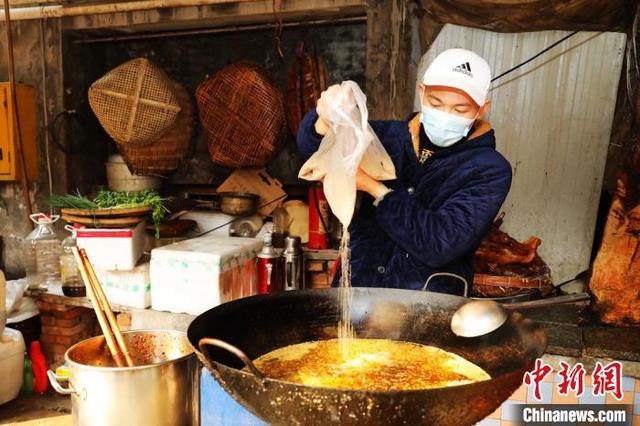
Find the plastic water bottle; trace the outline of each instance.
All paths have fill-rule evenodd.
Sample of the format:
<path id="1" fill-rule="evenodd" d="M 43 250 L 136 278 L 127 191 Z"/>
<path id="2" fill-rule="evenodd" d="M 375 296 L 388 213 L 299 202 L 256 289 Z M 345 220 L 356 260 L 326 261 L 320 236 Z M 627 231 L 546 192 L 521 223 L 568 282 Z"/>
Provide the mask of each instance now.
<path id="1" fill-rule="evenodd" d="M 24 264 L 29 288 L 45 288 L 51 284 L 60 283 L 60 261 L 59 259 L 61 242 L 54 229 L 53 225 L 59 218 L 58 214 L 50 217 L 42 213 L 30 215 L 30 219 L 36 224 L 36 228 L 28 235 L 24 242 Z"/>

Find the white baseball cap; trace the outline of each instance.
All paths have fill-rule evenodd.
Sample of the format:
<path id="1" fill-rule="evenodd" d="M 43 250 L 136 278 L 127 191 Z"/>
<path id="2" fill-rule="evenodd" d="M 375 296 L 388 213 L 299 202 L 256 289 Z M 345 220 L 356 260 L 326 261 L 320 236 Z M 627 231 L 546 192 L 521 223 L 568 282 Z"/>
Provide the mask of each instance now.
<path id="1" fill-rule="evenodd" d="M 422 79 L 422 83 L 427 86 L 443 86 L 455 88 L 463 91 L 467 94 L 479 105 L 483 105 L 486 99 L 491 80 L 491 71 L 489 65 L 482 57 L 471 51 L 458 48 L 446 50 L 438 55 L 431 63 L 427 69 Z"/>

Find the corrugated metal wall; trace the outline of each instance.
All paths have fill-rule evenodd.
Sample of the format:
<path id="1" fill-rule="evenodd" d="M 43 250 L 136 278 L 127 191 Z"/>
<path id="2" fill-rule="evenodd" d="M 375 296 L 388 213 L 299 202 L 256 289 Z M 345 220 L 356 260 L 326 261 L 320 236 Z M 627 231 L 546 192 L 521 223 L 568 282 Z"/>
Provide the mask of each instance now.
<path id="1" fill-rule="evenodd" d="M 525 66 L 495 82 L 490 95 L 492 105 L 488 117 L 495 129 L 498 148 L 511 162 L 514 174 L 512 188 L 503 208 L 507 213 L 504 228 L 517 239 L 525 239 L 534 234 L 544 241 L 539 252 L 552 268 L 554 282 L 565 281 L 588 267 L 607 151 L 626 38 L 624 34 L 583 32 L 575 35 Z M 488 61 L 495 75 L 533 56 L 568 33 L 564 31 L 552 31 L 512 34 L 501 34 L 447 24 L 421 62 L 418 75 L 422 75 L 426 65 L 439 53 L 447 48 L 460 47 L 475 51 Z"/>

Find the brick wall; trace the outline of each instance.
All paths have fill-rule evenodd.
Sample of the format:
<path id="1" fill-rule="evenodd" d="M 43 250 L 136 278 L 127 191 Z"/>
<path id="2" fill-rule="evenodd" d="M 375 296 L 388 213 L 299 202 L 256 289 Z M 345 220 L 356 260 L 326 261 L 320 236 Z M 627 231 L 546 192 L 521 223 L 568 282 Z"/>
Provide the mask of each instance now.
<path id="1" fill-rule="evenodd" d="M 331 286 L 333 275 L 332 271 L 335 261 L 329 260 L 307 260 L 305 263 L 305 288 L 327 288 Z"/>
<path id="2" fill-rule="evenodd" d="M 64 354 L 69 347 L 78 342 L 85 339 L 102 333 L 97 330 L 97 323 L 94 312 L 88 308 L 68 306 L 37 301 L 37 305 L 40 310 L 41 320 L 41 343 L 48 365 L 58 365 L 64 362 Z"/>

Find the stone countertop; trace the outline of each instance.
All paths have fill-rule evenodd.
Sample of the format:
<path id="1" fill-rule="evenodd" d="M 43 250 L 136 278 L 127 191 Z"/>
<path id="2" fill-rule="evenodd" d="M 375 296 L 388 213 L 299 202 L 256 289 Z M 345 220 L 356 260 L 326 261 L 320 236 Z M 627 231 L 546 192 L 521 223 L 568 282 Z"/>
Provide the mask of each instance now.
<path id="1" fill-rule="evenodd" d="M 147 309 L 134 308 L 129 306 L 110 303 L 111 308 L 113 312 L 129 314 L 131 317 L 131 328 L 136 329 L 170 329 L 182 331 L 186 331 L 190 322 L 196 317 L 193 315 L 160 311 L 156 311 L 149 308 Z M 62 292 L 61 286 L 50 286 L 46 292 L 29 290 L 26 291 L 26 295 L 33 297 L 40 301 L 54 305 L 75 306 L 93 309 L 93 305 L 88 297 L 71 297 L 65 296 Z"/>
<path id="2" fill-rule="evenodd" d="M 622 362 L 624 375 L 640 378 L 640 327 L 614 327 L 598 324 L 590 316 L 586 308 L 572 305 L 563 305 L 538 309 L 523 312 L 542 326 L 548 335 L 548 346 L 546 356 L 553 365 L 553 360 L 559 361 L 567 357 L 572 358 L 574 364 L 576 359 L 591 367 L 599 360 L 605 361 L 617 360 Z"/>
<path id="3" fill-rule="evenodd" d="M 46 290 L 36 290 L 28 289 L 25 291 L 25 295 L 36 299 L 42 302 L 67 306 L 73 306 L 89 308 L 93 309 L 93 305 L 88 297 L 68 297 L 63 294 L 61 285 L 49 285 Z M 127 313 L 136 308 L 110 303 L 112 311 Z"/>

